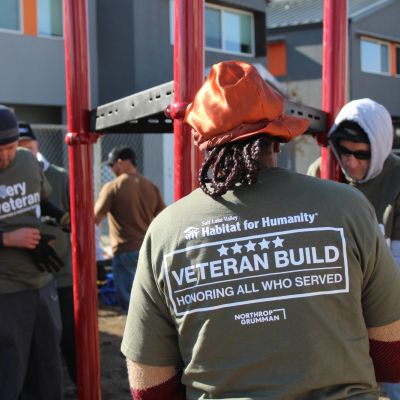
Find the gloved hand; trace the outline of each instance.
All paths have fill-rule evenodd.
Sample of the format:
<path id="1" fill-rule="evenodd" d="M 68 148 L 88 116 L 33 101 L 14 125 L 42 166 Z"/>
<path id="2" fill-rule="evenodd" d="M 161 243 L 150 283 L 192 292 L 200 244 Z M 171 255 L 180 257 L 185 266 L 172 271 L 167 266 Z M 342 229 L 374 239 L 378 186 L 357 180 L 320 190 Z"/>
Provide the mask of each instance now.
<path id="1" fill-rule="evenodd" d="M 51 226 L 58 227 L 60 226 L 56 219 L 48 216 L 42 216 L 41 218 L 41 222 L 47 225 Z"/>
<path id="2" fill-rule="evenodd" d="M 64 232 L 71 233 L 71 224 L 70 213 L 66 212 L 62 217 L 60 221 L 60 227 Z"/>
<path id="3" fill-rule="evenodd" d="M 58 255 L 55 250 L 50 243 L 54 241 L 56 238 L 54 235 L 41 233 L 41 238 L 39 243 L 34 249 L 28 250 L 32 256 L 33 260 L 37 264 L 41 271 L 51 273 L 59 271 L 64 264 L 60 257 Z"/>

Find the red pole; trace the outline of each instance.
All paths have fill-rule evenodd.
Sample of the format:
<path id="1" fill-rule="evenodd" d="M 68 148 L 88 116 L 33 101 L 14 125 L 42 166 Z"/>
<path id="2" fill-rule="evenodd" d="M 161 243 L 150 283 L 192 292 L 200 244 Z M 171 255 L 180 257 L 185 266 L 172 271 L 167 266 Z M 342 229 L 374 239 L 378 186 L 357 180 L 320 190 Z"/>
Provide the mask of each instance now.
<path id="1" fill-rule="evenodd" d="M 76 339 L 78 386 L 78 395 L 80 400 L 97 400 L 101 399 L 100 388 L 99 347 L 98 334 L 98 314 L 94 233 L 93 179 L 92 146 L 98 136 L 89 133 L 90 89 L 87 28 L 86 0 L 64 0 L 65 14 L 65 37 L 68 125 L 69 132 L 65 140 L 69 146 L 69 158 L 71 201 L 72 242 Z"/>
<path id="2" fill-rule="evenodd" d="M 347 0 L 324 0 L 323 46 L 323 76 L 322 109 L 327 112 L 327 124 L 329 129 L 332 126 L 337 115 L 346 102 L 346 71 L 347 49 L 347 28 L 348 24 L 347 15 Z M 326 135 L 319 139 L 320 143 L 324 145 L 321 150 L 322 163 L 321 164 L 321 178 L 339 181 L 343 181 L 343 174 L 330 146 L 327 144 Z"/>
<path id="3" fill-rule="evenodd" d="M 174 12 L 175 20 L 174 43 L 174 103 L 189 103 L 193 101 L 194 96 L 204 82 L 204 0 L 175 0 Z M 198 186 L 198 171 L 204 159 L 204 154 L 194 146 L 190 127 L 182 124 L 182 119 L 174 119 L 174 187 L 175 201 L 187 195 Z"/>

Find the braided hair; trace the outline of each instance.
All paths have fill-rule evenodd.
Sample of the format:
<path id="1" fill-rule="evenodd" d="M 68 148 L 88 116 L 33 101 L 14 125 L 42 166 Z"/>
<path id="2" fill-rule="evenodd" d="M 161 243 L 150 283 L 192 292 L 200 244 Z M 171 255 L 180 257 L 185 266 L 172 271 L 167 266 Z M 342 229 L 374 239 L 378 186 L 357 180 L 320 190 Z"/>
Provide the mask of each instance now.
<path id="1" fill-rule="evenodd" d="M 224 144 L 216 147 L 209 151 L 199 171 L 199 184 L 204 193 L 212 197 L 219 197 L 235 186 L 238 182 L 248 185 L 252 185 L 257 182 L 260 165 L 260 150 L 265 147 L 269 149 L 274 141 L 264 135 L 257 135 L 249 140 Z M 208 178 L 208 171 L 210 167 L 213 170 L 211 178 Z M 207 187 L 206 183 L 211 183 L 212 191 Z"/>

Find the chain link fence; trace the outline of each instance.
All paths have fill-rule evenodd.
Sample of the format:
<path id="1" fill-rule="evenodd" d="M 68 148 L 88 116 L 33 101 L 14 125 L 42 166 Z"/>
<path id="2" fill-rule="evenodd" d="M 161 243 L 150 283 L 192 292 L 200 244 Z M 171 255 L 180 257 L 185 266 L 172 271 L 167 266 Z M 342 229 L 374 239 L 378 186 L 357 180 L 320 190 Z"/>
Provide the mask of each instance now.
<path id="1" fill-rule="evenodd" d="M 67 126 L 63 125 L 42 125 L 32 124 L 31 126 L 39 144 L 39 151 L 50 163 L 66 169 L 69 167 L 68 152 L 68 147 L 64 139 L 67 132 Z"/>
<path id="2" fill-rule="evenodd" d="M 121 145 L 129 146 L 135 151 L 138 171 L 157 185 L 168 205 L 173 199 L 173 135 L 153 134 L 105 134 L 93 147 L 93 181 L 94 201 L 96 202 L 102 186 L 106 183 L 114 179 L 110 167 L 101 165 L 102 161 L 108 159 L 110 151 L 115 147 Z M 68 147 L 64 139 L 67 132 L 67 125 L 39 125 L 31 124 L 32 128 L 39 143 L 39 150 L 50 163 L 68 169 L 69 168 Z M 295 144 L 282 145 L 282 152 L 278 157 L 278 165 L 295 170 Z M 109 250 L 109 237 L 108 222 L 106 217 L 101 226 L 102 247 Z M 165 144 L 168 138 L 169 144 Z M 166 198 L 172 198 L 170 202 Z"/>
<path id="3" fill-rule="evenodd" d="M 96 201 L 101 188 L 104 184 L 114 179 L 114 177 L 109 166 L 101 166 L 101 162 L 107 159 L 112 148 L 121 145 L 125 145 L 130 147 L 135 151 L 137 163 L 137 171 L 155 183 L 160 189 L 163 194 L 164 190 L 164 183 L 163 174 L 164 164 L 163 141 L 162 134 L 105 134 L 93 148 L 94 201 Z M 39 143 L 39 151 L 50 163 L 64 168 L 68 170 L 69 166 L 68 151 L 68 147 L 64 139 L 67 132 L 67 126 L 63 125 L 42 125 L 32 124 L 31 126 Z M 108 245 L 107 239 L 108 233 L 108 224 L 106 220 L 102 222 L 101 231 L 102 239 L 103 244 Z"/>
<path id="4" fill-rule="evenodd" d="M 132 148 L 136 155 L 137 171 L 149 179 L 157 185 L 162 193 L 164 188 L 163 173 L 163 149 L 162 134 L 105 134 L 98 142 L 95 146 L 94 153 L 94 178 L 95 186 L 94 191 L 96 200 L 101 187 L 106 183 L 114 179 L 110 166 L 101 166 L 101 160 L 107 160 L 110 152 L 113 148 L 120 145 L 124 145 Z M 103 238 L 108 238 L 109 231 L 106 218 L 101 227 L 101 234 Z"/>
<path id="5" fill-rule="evenodd" d="M 99 144 L 96 146 L 101 146 L 101 159 L 106 160 L 109 156 L 109 154 L 113 148 L 120 145 L 124 145 L 132 148 L 136 155 L 137 167 L 137 171 L 155 183 L 163 193 L 163 159 L 162 134 L 106 134 L 99 140 Z M 110 180 L 114 179 L 109 166 L 101 166 L 101 178 L 102 185 Z"/>

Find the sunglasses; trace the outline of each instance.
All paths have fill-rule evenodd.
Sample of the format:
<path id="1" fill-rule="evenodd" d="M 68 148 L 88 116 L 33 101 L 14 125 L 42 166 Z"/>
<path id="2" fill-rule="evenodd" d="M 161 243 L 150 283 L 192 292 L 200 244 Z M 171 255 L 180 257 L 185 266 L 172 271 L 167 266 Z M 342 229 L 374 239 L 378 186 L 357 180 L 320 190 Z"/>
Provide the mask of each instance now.
<path id="1" fill-rule="evenodd" d="M 347 157 L 350 157 L 352 154 L 356 159 L 363 160 L 367 160 L 371 158 L 371 152 L 369 151 L 364 151 L 360 150 L 358 151 L 354 151 L 354 152 L 340 145 L 338 145 L 338 150 L 339 148 L 340 153 Z"/>

